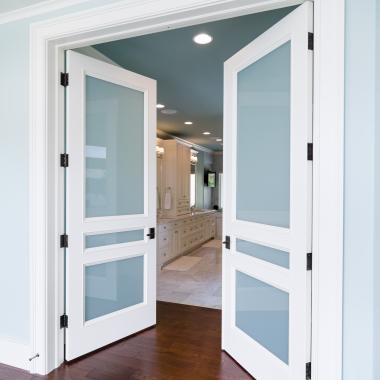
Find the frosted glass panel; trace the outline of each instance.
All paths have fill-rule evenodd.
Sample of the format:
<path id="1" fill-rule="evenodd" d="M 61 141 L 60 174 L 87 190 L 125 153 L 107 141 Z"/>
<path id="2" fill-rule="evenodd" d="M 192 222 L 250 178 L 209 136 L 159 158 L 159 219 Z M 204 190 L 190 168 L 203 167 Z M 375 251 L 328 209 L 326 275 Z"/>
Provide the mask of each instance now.
<path id="1" fill-rule="evenodd" d="M 247 221 L 289 228 L 290 179 L 290 41 L 249 66 L 238 74 L 237 91 L 237 166 L 236 215 L 237 219 Z"/>
<path id="2" fill-rule="evenodd" d="M 100 264 L 85 267 L 85 320 L 87 321 L 125 308 L 143 302 L 144 298 L 144 256 L 139 256 L 131 258 Z"/>
<path id="3" fill-rule="evenodd" d="M 86 76 L 86 191 L 85 196 L 86 204 L 85 217 L 95 217 L 140 214 L 144 213 L 144 93 L 88 76 Z"/>
<path id="4" fill-rule="evenodd" d="M 265 246 L 247 241 L 246 240 L 236 239 L 236 249 L 238 252 L 246 254 L 257 258 L 283 267 L 289 269 L 289 253 L 287 252 L 275 249 Z"/>
<path id="5" fill-rule="evenodd" d="M 236 326 L 288 365 L 289 357 L 289 295 L 285 292 L 245 274 L 238 271 L 236 273 Z"/>
<path id="6" fill-rule="evenodd" d="M 144 240 L 144 229 L 139 230 L 127 231 L 112 233 L 101 234 L 91 235 L 87 235 L 85 238 L 85 248 L 90 248 L 118 244 Z"/>

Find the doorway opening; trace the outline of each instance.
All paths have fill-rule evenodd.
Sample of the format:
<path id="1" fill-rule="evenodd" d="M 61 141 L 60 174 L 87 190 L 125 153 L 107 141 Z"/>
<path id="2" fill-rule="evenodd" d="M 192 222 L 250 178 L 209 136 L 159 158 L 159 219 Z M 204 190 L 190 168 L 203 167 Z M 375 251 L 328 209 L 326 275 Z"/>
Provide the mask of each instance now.
<path id="1" fill-rule="evenodd" d="M 62 75 L 62 85 L 66 87 L 67 114 L 66 131 L 67 150 L 62 166 L 66 168 L 66 234 L 62 236 L 62 248 L 66 248 L 66 310 L 61 327 L 67 329 L 70 315 L 70 327 L 66 332 L 66 357 L 69 361 L 156 324 L 156 300 L 224 310 L 222 347 L 249 372 L 264 379 L 274 375 L 286 379 L 298 378 L 310 358 L 311 316 L 311 280 L 306 253 L 311 250 L 312 165 L 304 150 L 312 145 L 312 4 L 306 3 L 299 7 L 246 16 L 122 40 L 67 53 L 67 73 Z M 223 164 L 223 132 L 227 139 L 226 165 Z M 222 238 L 225 234 L 225 249 L 222 260 Z M 257 357 L 257 363 L 251 363 L 250 355 Z M 225 231 L 220 230 L 222 217 Z"/>
<path id="2" fill-rule="evenodd" d="M 222 309 L 222 270 L 223 160 L 223 66 L 225 61 L 296 8 L 289 7 L 271 11 L 243 16 L 100 44 L 75 50 L 80 53 L 94 57 L 157 81 L 157 138 L 156 142 L 157 162 L 157 233 L 157 300 L 218 309 Z"/>
<path id="3" fill-rule="evenodd" d="M 205 0 L 194 7 L 190 1 L 173 5 L 169 11 L 164 3 L 140 6 L 127 4 L 108 7 L 102 10 L 105 18 L 99 18 L 97 9 L 79 14 L 63 16 L 53 22 L 42 22 L 31 25 L 31 66 L 30 86 L 32 95 L 30 111 L 31 115 L 31 213 L 30 235 L 31 255 L 31 311 L 33 332 L 30 350 L 39 358 L 32 362 L 31 371 L 45 374 L 63 362 L 63 330 L 59 328 L 60 316 L 63 312 L 62 250 L 59 246 L 59 233 L 63 232 L 62 189 L 63 175 L 57 158 L 64 149 L 64 141 L 62 132 L 63 108 L 61 102 L 64 91 L 56 77 L 57 73 L 64 71 L 63 49 L 74 49 L 91 41 L 95 43 L 173 27 L 190 25 L 196 22 L 213 20 L 251 12 L 259 12 L 286 4 L 293 5 L 293 1 L 281 1 L 253 4 L 238 0 L 228 5 L 218 1 L 211 5 Z M 317 157 L 314 169 L 315 179 L 315 213 L 313 218 L 315 237 L 312 251 L 319 257 L 315 262 L 313 281 L 315 288 L 313 314 L 313 367 L 319 377 L 339 378 L 341 358 L 341 338 L 342 210 L 342 177 L 343 117 L 344 15 L 342 3 L 337 1 L 328 8 L 322 7 L 320 0 L 314 2 L 316 10 L 316 45 L 315 74 L 316 78 L 315 101 L 315 138 Z M 337 252 L 336 260 L 330 261 L 330 250 Z M 54 162 L 58 165 L 47 166 L 45 162 Z M 55 297 L 45 298 L 48 293 L 54 293 Z M 324 318 L 326 314 L 335 318 Z M 51 195 L 47 198 L 46 191 Z"/>

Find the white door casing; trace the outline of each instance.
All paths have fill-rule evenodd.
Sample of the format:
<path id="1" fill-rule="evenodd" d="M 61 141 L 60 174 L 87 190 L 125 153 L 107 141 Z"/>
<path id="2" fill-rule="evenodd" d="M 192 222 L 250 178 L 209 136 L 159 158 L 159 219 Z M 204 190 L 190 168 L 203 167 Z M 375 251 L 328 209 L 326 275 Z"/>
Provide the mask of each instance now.
<path id="1" fill-rule="evenodd" d="M 227 4 L 224 0 L 185 1 L 160 0 L 145 4 L 139 3 L 110 4 L 100 10 L 95 7 L 84 12 L 80 11 L 54 18 L 33 22 L 30 27 L 29 121 L 30 141 L 29 157 L 30 169 L 29 235 L 30 257 L 30 326 L 31 332 L 30 357 L 37 357 L 26 364 L 32 373 L 46 374 L 63 363 L 63 331 L 59 327 L 59 317 L 63 312 L 63 255 L 59 243 L 59 236 L 63 231 L 63 171 L 59 164 L 59 156 L 63 151 L 64 90 L 59 81 L 59 73 L 65 70 L 64 57 L 65 50 L 162 30 L 171 27 L 187 26 L 219 19 L 295 5 L 293 0 L 280 0 L 248 3 L 244 0 L 236 0 Z M 341 379 L 342 365 L 342 317 L 343 213 L 344 81 L 345 0 L 315 0 L 314 102 L 313 227 L 313 364 L 313 378 L 327 380 Z"/>
<path id="2" fill-rule="evenodd" d="M 69 165 L 66 176 L 66 231 L 69 243 L 66 253 L 66 313 L 68 317 L 68 327 L 66 333 L 66 359 L 70 360 L 156 324 L 156 241 L 148 237 L 149 229 L 156 227 L 156 161 L 155 146 L 156 124 L 156 81 L 118 67 L 68 50 L 67 55 L 67 66 L 70 80 L 66 92 L 67 105 L 66 132 L 67 152 L 69 156 Z M 129 212 L 125 214 L 117 212 L 118 203 L 122 197 L 133 197 L 127 185 L 120 194 L 117 188 L 123 180 L 123 165 L 138 165 L 140 158 L 142 194 L 136 196 L 141 198 L 141 212 Z M 120 91 L 131 91 L 139 100 L 142 106 L 134 111 L 139 114 L 136 119 L 128 118 L 122 120 L 121 132 L 115 133 L 107 132 L 128 105 L 121 100 L 106 95 L 102 98 L 103 87 L 99 90 L 101 99 L 91 100 L 89 91 L 96 92 L 96 87 L 87 87 L 87 80 L 95 82 L 93 86 L 112 86 Z M 122 149 L 117 150 L 117 141 L 136 120 L 140 120 L 139 133 L 143 148 L 139 157 L 132 157 L 131 162 L 123 162 Z M 96 139 L 102 146 L 90 146 L 87 140 L 90 133 L 87 126 L 87 124 L 98 123 L 106 133 Z M 106 184 L 101 189 L 108 198 L 86 193 L 92 182 L 100 179 L 100 184 Z M 105 203 L 105 209 L 98 215 L 88 211 L 87 204 L 91 195 L 96 209 L 101 202 Z M 91 159 L 101 163 L 94 169 L 85 163 Z M 135 299 L 131 305 L 119 301 L 120 297 Z M 129 231 L 137 236 L 125 239 L 124 233 Z M 124 293 L 136 287 L 138 295 Z M 95 118 L 89 114 L 88 108 L 97 113 Z M 102 311 L 96 310 L 101 304 L 106 308 Z M 127 268 L 134 263 L 134 271 Z M 111 306 L 112 312 L 104 311 Z M 129 188 L 135 184 L 130 180 Z M 125 149 L 132 149 L 127 143 Z M 120 282 L 117 276 L 124 276 Z"/>
<path id="3" fill-rule="evenodd" d="M 312 210 L 312 163 L 307 156 L 308 143 L 312 143 L 312 76 L 313 52 L 308 47 L 308 36 L 313 30 L 313 6 L 311 2 L 306 2 L 225 62 L 224 85 L 224 224 L 224 234 L 232 239 L 230 249 L 223 248 L 223 310 L 222 347 L 256 378 L 263 380 L 281 379 L 288 380 L 305 380 L 305 364 L 311 361 L 311 272 L 307 270 L 307 254 L 311 252 Z M 246 68 L 266 57 L 290 41 L 290 134 L 289 227 L 277 226 L 248 220 L 237 216 L 237 181 L 238 107 L 238 75 Z M 237 326 L 238 308 L 235 303 L 241 289 L 237 291 L 237 276 L 246 276 L 250 279 L 268 285 L 288 299 L 288 362 L 284 361 Z M 289 268 L 273 264 L 270 259 L 246 254 L 237 251 L 237 239 L 289 253 Z M 277 305 L 271 305 L 265 290 L 259 308 L 266 312 L 274 312 Z M 253 326 L 256 317 L 250 318 Z M 243 289 L 249 298 L 249 291 Z M 253 175 L 247 170 L 246 176 Z M 266 149 L 272 149 L 269 144 Z"/>

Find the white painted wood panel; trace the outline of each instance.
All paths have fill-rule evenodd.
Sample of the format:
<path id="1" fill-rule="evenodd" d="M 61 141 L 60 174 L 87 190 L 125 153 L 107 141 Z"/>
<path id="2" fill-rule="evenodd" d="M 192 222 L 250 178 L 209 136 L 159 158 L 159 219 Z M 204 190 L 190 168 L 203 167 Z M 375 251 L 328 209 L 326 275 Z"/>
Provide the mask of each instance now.
<path id="1" fill-rule="evenodd" d="M 243 366 L 253 376 L 261 380 L 272 380 L 276 378 L 286 380 L 303 380 L 305 376 L 305 364 L 311 360 L 311 274 L 307 270 L 307 253 L 311 252 L 312 208 L 312 163 L 307 158 L 307 144 L 312 142 L 312 82 L 313 52 L 308 49 L 308 33 L 313 31 L 313 4 L 307 1 L 225 62 L 224 90 L 224 188 L 225 192 L 224 205 L 224 233 L 231 237 L 231 249 L 223 249 L 223 315 L 222 342 L 223 348 Z M 254 222 L 239 220 L 237 216 L 237 139 L 238 127 L 237 92 L 238 88 L 237 79 L 238 73 L 267 55 L 290 40 L 290 211 L 290 219 L 289 228 L 275 226 Z M 289 323 L 288 352 L 289 359 L 287 364 L 257 341 L 250 337 L 237 327 L 235 320 L 238 309 L 236 303 L 237 285 L 236 280 L 238 271 L 288 294 Z M 243 239 L 250 242 L 282 250 L 289 253 L 290 265 L 289 269 L 282 268 L 268 261 L 263 261 L 249 255 L 236 252 L 236 239 Z M 264 310 L 256 311 L 269 311 L 277 305 L 266 305 Z M 252 325 L 256 321 L 251 319 Z"/>

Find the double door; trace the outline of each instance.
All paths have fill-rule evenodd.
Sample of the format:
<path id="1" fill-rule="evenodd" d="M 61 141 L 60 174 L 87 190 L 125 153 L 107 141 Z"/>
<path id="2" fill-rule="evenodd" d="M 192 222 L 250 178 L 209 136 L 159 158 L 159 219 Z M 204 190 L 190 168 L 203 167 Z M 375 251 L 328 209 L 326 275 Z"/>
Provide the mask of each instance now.
<path id="1" fill-rule="evenodd" d="M 227 61 L 224 70 L 224 199 L 223 228 L 226 238 L 223 253 L 223 300 L 222 347 L 258 380 L 303 380 L 310 357 L 311 316 L 311 273 L 308 269 L 308 259 L 311 247 L 312 162 L 308 161 L 307 152 L 312 140 L 312 52 L 308 45 L 312 31 L 312 2 L 307 1 Z M 70 51 L 67 60 L 70 79 L 67 95 L 67 150 L 70 156 L 70 166 L 67 176 L 66 208 L 69 245 L 66 254 L 66 302 L 69 324 L 66 334 L 66 357 L 70 360 L 155 324 L 156 318 L 156 243 L 152 229 L 156 224 L 156 85 L 154 80 Z M 186 183 L 178 183 L 179 195 L 185 196 Z"/>

